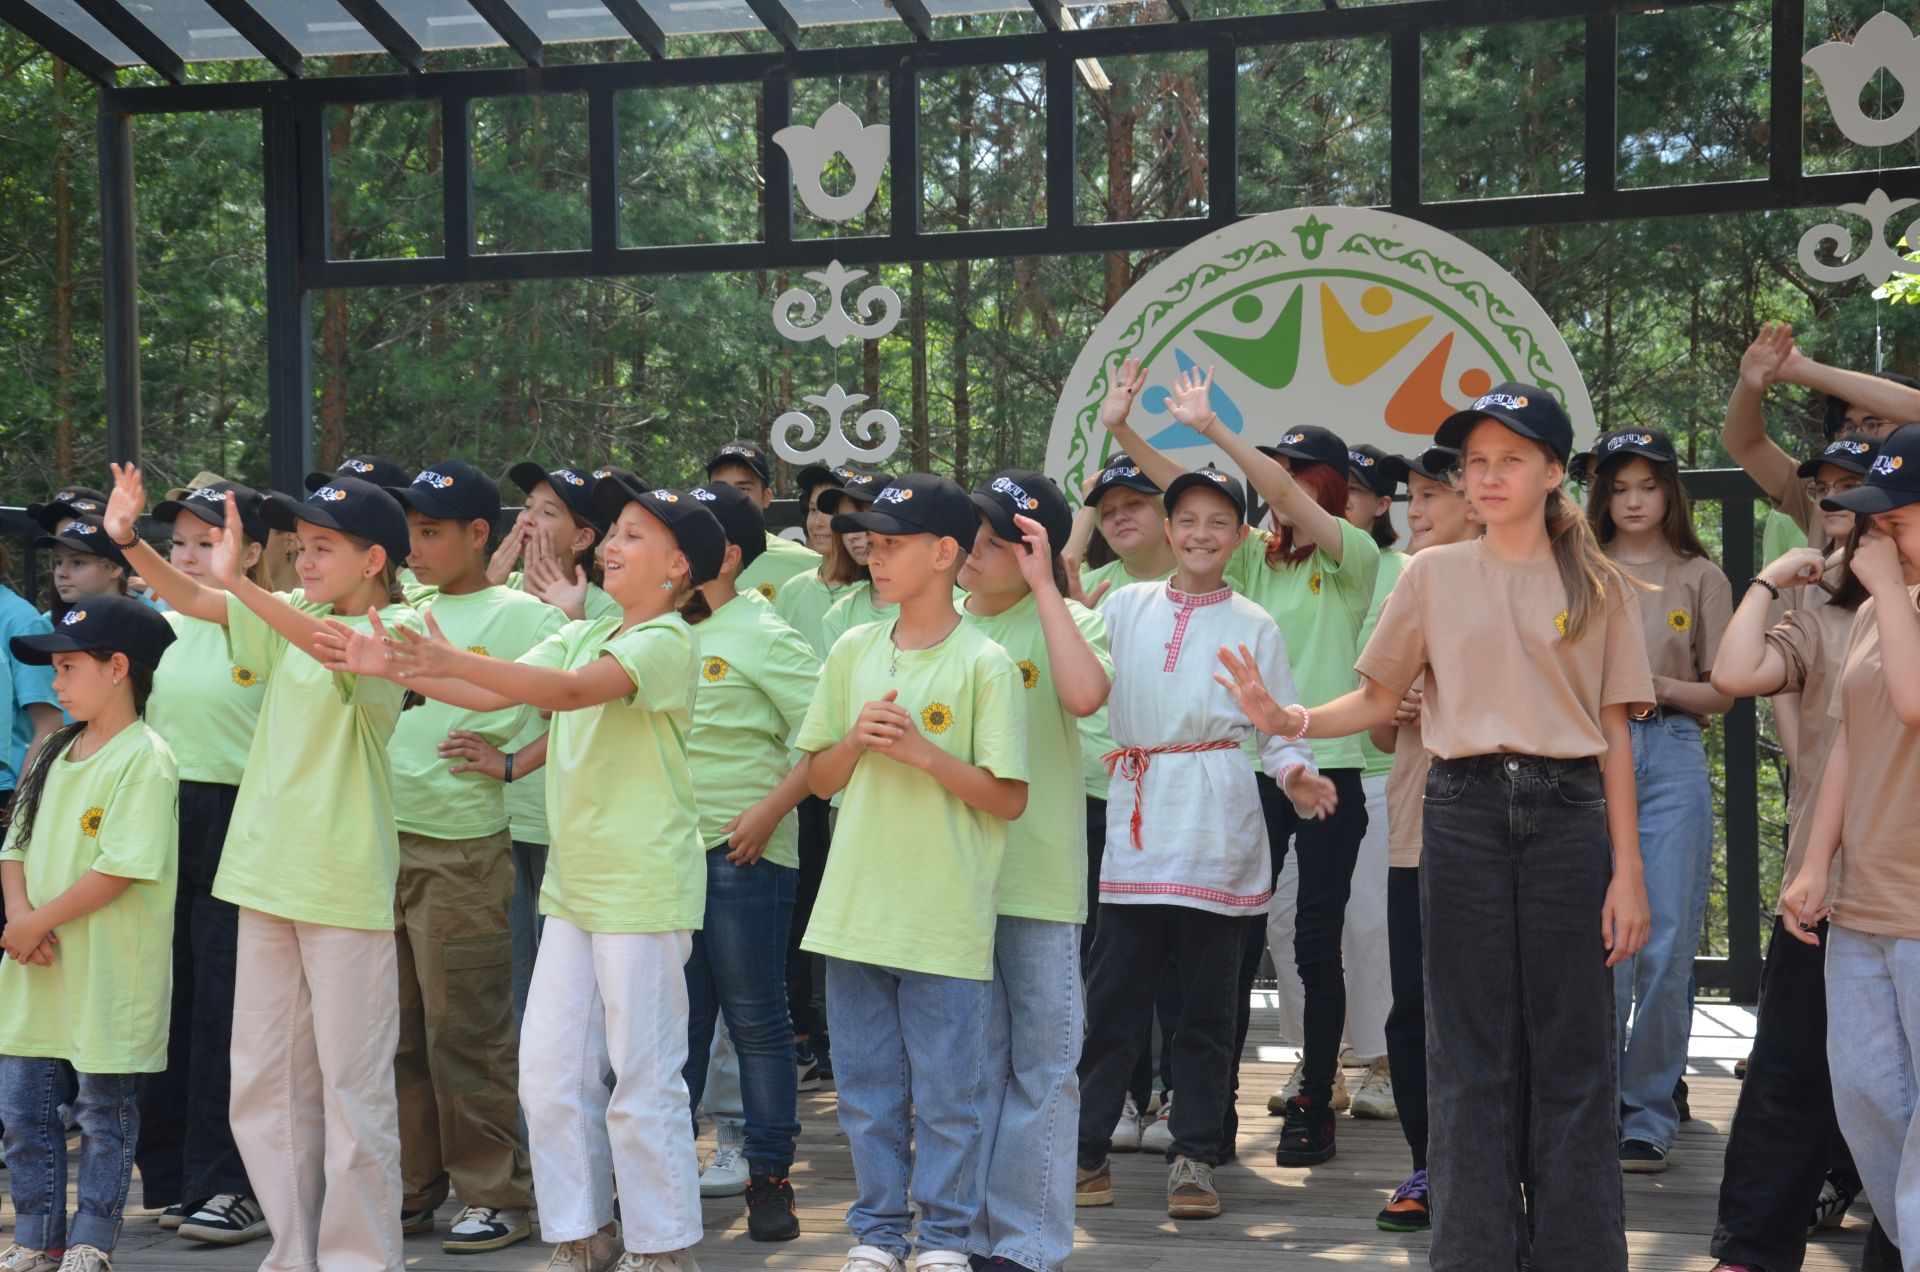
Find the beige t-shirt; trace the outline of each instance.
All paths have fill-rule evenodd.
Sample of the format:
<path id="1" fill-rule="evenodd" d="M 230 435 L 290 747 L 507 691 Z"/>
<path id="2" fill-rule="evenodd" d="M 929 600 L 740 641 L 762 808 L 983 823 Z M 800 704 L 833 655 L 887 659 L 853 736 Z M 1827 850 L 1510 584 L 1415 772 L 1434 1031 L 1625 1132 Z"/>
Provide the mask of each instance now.
<path id="1" fill-rule="evenodd" d="M 1789 842 L 1782 879 L 1783 888 L 1795 878 L 1810 838 L 1814 802 L 1836 728 L 1834 717 L 1818 706 L 1832 701 L 1854 615 L 1852 611 L 1824 603 L 1792 610 L 1770 629 L 1765 640 L 1782 655 L 1786 676 L 1777 694 L 1803 694 L 1802 701 L 1817 708 L 1800 713 L 1799 754 L 1793 758 L 1789 796 Z"/>
<path id="2" fill-rule="evenodd" d="M 1642 627 L 1651 674 L 1688 682 L 1706 681 L 1732 614 L 1731 587 L 1723 571 L 1708 558 L 1684 558 L 1664 546 L 1659 556 L 1650 562 L 1615 560 L 1630 574 L 1659 590 L 1641 592 L 1639 598 Z"/>
<path id="3" fill-rule="evenodd" d="M 1830 713 L 1845 727 L 1849 744 L 1839 868 L 1831 916 L 1834 923 L 1859 932 L 1920 940 L 1920 823 L 1909 806 L 1911 793 L 1920 783 L 1920 732 L 1900 722 L 1885 687 L 1874 598 L 1862 604 L 1854 619 Z M 1920 587 L 1909 592 L 1920 598 Z"/>
<path id="4" fill-rule="evenodd" d="M 1567 617 L 1567 594 L 1553 559 L 1516 563 L 1500 558 L 1481 539 L 1423 550 L 1408 563 L 1356 668 L 1363 675 L 1399 694 L 1427 671 L 1422 719 L 1425 748 L 1438 759 L 1513 752 L 1555 758 L 1599 756 L 1608 748 L 1600 723 L 1602 707 L 1623 703 L 1634 709 L 1653 702 L 1653 691 L 1635 588 L 1611 593 L 1579 642 L 1567 642 L 1560 636 Z"/>
<path id="5" fill-rule="evenodd" d="M 1420 865 L 1423 837 L 1424 790 L 1432 759 L 1425 749 L 1420 722 L 1399 726 L 1386 788 L 1389 835 L 1388 844 L 1389 866 L 1393 868 L 1416 868 Z"/>

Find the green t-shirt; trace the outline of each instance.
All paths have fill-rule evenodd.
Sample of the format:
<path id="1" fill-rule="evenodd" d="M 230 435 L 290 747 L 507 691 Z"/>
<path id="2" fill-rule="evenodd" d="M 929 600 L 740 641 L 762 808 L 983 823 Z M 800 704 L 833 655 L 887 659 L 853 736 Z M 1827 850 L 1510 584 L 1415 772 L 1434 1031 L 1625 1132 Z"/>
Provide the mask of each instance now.
<path id="1" fill-rule="evenodd" d="M 830 652 L 839 639 L 854 627 L 890 619 L 897 614 L 898 605 L 884 606 L 876 605 L 869 581 L 859 581 L 841 590 L 838 598 L 823 617 L 821 628 L 824 647 Z"/>
<path id="2" fill-rule="evenodd" d="M 1357 649 L 1364 649 L 1371 638 L 1384 604 L 1409 558 L 1403 551 L 1385 549 L 1380 552 L 1378 573 L 1372 600 L 1357 641 Z M 1369 735 L 1363 732 L 1360 737 L 1364 759 L 1363 777 L 1385 776 L 1393 768 L 1393 755 L 1382 752 L 1374 746 Z"/>
<path id="3" fill-rule="evenodd" d="M 545 772 L 552 844 L 540 895 L 540 911 L 589 932 L 626 933 L 696 930 L 704 923 L 706 867 L 687 749 L 698 671 L 696 633 L 674 612 L 621 631 L 622 616 L 572 622 L 518 660 L 530 666 L 580 669 L 607 655 L 616 659 L 635 685 L 630 695 L 597 706 L 554 713 Z"/>
<path id="4" fill-rule="evenodd" d="M 397 829 L 404 833 L 445 840 L 480 839 L 508 828 L 506 787 L 489 776 L 473 772 L 455 775 L 451 770 L 457 762 L 441 758 L 437 747 L 455 730 L 470 731 L 505 749 L 538 713 L 525 705 L 492 712 L 476 712 L 431 699 L 403 714 L 387 747 L 392 767 Z M 515 660 L 566 624 L 564 613 L 530 594 L 502 586 L 490 586 L 473 593 L 452 595 L 436 592 L 421 599 L 421 614 L 431 614 L 452 644 L 504 660 Z"/>
<path id="5" fill-rule="evenodd" d="M 820 662 L 805 639 L 777 616 L 772 605 L 752 591 L 744 592 L 694 629 L 700 649 L 700 676 L 688 749 L 699 813 L 701 842 L 711 850 L 725 841 L 725 825 L 774 789 L 790 772 L 788 740 L 803 722 L 819 680 Z M 766 846 L 764 860 L 783 866 L 798 867 L 796 814 L 784 816 Z"/>
<path id="6" fill-rule="evenodd" d="M 393 680 L 331 673 L 309 654 L 298 650 L 241 602 L 229 596 L 227 632 L 231 659 L 268 677 L 266 696 L 237 796 L 213 892 L 219 899 L 289 920 L 365 930 L 392 930 L 398 847 L 387 744 L 398 722 L 406 690 Z M 279 598 L 307 613 L 335 617 L 359 632 L 371 630 L 366 615 L 335 615 L 329 605 L 311 603 L 298 589 Z M 395 604 L 378 611 L 386 626 L 421 626 L 415 610 Z"/>
<path id="7" fill-rule="evenodd" d="M 780 592 L 795 576 L 818 569 L 822 562 L 821 556 L 800 544 L 768 531 L 766 535 L 767 548 L 740 574 L 736 585 L 740 591 L 754 590 L 770 601 L 776 601 Z"/>
<path id="8" fill-rule="evenodd" d="M 10 832 L 0 859 L 22 862 L 29 901 L 42 906 L 58 897 L 91 870 L 135 882 L 106 907 L 59 926 L 56 961 L 45 967 L 0 959 L 0 1054 L 64 1059 L 84 1074 L 156 1073 L 167 1068 L 178 835 L 177 808 L 178 777 L 175 757 L 159 734 L 136 720 L 85 760 L 75 762 L 70 751 L 55 762 L 44 787 L 30 842 L 24 846 Z"/>
<path id="9" fill-rule="evenodd" d="M 999 879 L 1009 823 L 965 804 L 929 775 L 880 754 L 861 755 L 847 785 L 828 861 L 802 949 L 822 955 L 933 975 L 991 980 Z M 830 748 L 850 731 L 864 705 L 894 690 L 928 742 L 1003 779 L 1027 780 L 1026 709 L 1019 671 L 1005 651 L 964 621 L 939 645 L 923 650 L 895 650 L 892 620 L 855 629 L 833 647 L 795 747 L 810 754 Z"/>
<path id="10" fill-rule="evenodd" d="M 1085 795 L 1103 800 L 1107 798 L 1110 781 L 1103 758 L 1117 748 L 1109 727 L 1107 707 L 1103 705 L 1098 711 L 1077 721 L 1082 757 L 1082 767 Z M 1172 569 L 1147 579 L 1137 578 L 1128 572 L 1123 562 L 1116 559 L 1103 566 L 1081 571 L 1082 592 L 1089 594 L 1103 582 L 1112 584 L 1096 603 L 1095 607 L 1114 591 L 1136 582 L 1165 580 L 1171 577 Z"/>
<path id="11" fill-rule="evenodd" d="M 1776 509 L 1769 509 L 1763 524 L 1763 535 L 1761 564 L 1770 563 L 1791 549 L 1808 546 L 1809 541 L 1807 536 L 1789 515 Z"/>
<path id="12" fill-rule="evenodd" d="M 830 646 L 824 635 L 824 619 L 833 605 L 861 583 L 830 585 L 821 580 L 817 571 L 792 578 L 778 592 L 774 607 L 779 617 L 806 638 L 819 658 L 824 658 Z"/>
<path id="13" fill-rule="evenodd" d="M 232 659 L 224 627 L 171 610 L 164 615 L 177 636 L 156 669 L 146 712 L 146 723 L 168 741 L 178 761 L 180 780 L 236 786 L 240 785 L 266 694 L 265 675 Z"/>
<path id="14" fill-rule="evenodd" d="M 1058 699 L 1036 598 L 1030 593 L 1003 613 L 986 618 L 961 609 L 963 621 L 994 641 L 1015 661 L 1025 692 L 1030 799 L 1023 815 L 1009 825 L 999 891 L 1000 915 L 1075 924 L 1087 921 L 1086 803 L 1081 781 L 1081 718 L 1068 713 Z M 1106 647 L 1104 622 L 1096 612 L 1068 599 L 1066 603 L 1076 625 L 1111 678 L 1113 669 Z"/>
<path id="15" fill-rule="evenodd" d="M 545 790 L 545 775 L 523 776 L 507 787 L 505 798 L 511 839 L 518 842 L 543 845 L 550 843 Z M 590 584 L 584 601 L 585 616 L 589 619 L 621 616 L 621 607 L 600 586 Z M 546 734 L 549 721 L 535 710 L 503 750 L 518 751 Z M 519 586 L 519 574 L 509 577 L 508 586 Z M 562 625 L 569 621 L 564 613 L 556 610 Z"/>
<path id="16" fill-rule="evenodd" d="M 1369 533 L 1340 519 L 1344 558 L 1337 562 L 1322 546 L 1298 566 L 1267 567 L 1264 550 L 1274 536 L 1263 530 L 1254 530 L 1230 559 L 1225 574 L 1228 585 L 1264 608 L 1279 626 L 1301 705 L 1319 706 L 1357 688 L 1358 636 L 1373 600 L 1381 550 Z M 1359 738 L 1312 739 L 1316 767 L 1323 771 L 1365 767 Z"/>

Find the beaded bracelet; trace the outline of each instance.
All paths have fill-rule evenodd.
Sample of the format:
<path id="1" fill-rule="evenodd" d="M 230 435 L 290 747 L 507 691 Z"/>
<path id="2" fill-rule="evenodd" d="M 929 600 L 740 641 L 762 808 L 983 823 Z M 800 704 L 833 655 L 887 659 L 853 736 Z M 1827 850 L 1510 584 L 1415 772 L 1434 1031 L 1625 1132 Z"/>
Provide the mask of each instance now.
<path id="1" fill-rule="evenodd" d="M 1300 740 L 1306 737 L 1310 724 L 1310 715 L 1306 708 L 1296 703 L 1291 709 L 1300 711 L 1302 718 L 1302 724 L 1298 732 L 1290 735 L 1286 734 L 1275 735 L 1284 741 L 1291 742 Z"/>

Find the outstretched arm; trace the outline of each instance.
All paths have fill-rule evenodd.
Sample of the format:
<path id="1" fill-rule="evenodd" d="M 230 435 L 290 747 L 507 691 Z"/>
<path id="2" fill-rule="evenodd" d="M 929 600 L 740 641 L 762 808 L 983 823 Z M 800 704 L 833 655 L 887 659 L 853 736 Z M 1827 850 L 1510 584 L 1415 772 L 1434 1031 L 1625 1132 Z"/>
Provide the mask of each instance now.
<path id="1" fill-rule="evenodd" d="M 404 627 L 390 629 L 370 610 L 372 633 L 359 632 L 338 621 L 328 621 L 315 642 L 316 654 L 331 671 L 391 678 L 425 695 L 469 710 L 489 711 L 527 703 L 547 712 L 582 709 L 627 697 L 635 691 L 634 681 L 615 658 L 605 655 L 575 670 L 536 666 L 498 659 L 454 647 L 444 636 L 429 610 L 425 635 Z"/>
<path id="2" fill-rule="evenodd" d="M 1721 436 L 1730 456 L 1776 503 L 1797 478 L 1797 462 L 1766 434 L 1762 406 L 1767 388 L 1777 381 L 1781 364 L 1793 350 L 1792 328 L 1785 324 L 1767 324 L 1748 348 L 1740 363 L 1739 374 L 1729 399 Z"/>
<path id="3" fill-rule="evenodd" d="M 145 508 L 144 482 L 137 464 L 112 464 L 114 484 L 103 519 L 103 529 L 150 588 L 172 608 L 191 617 L 224 625 L 228 619 L 227 594 L 218 588 L 208 587 L 180 572 L 143 540 L 135 541 L 135 523 Z M 225 530 L 215 530 L 216 539 L 225 540 Z"/>

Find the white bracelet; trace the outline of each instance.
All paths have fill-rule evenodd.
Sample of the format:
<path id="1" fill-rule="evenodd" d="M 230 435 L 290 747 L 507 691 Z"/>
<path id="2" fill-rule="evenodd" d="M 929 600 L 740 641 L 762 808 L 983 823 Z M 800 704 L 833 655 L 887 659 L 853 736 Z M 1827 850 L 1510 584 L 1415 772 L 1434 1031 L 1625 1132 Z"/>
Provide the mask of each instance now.
<path id="1" fill-rule="evenodd" d="M 1293 734 L 1276 734 L 1282 741 L 1291 742 L 1298 741 L 1306 737 L 1310 724 L 1310 716 L 1308 711 L 1305 707 L 1295 703 L 1291 709 L 1300 711 L 1302 718 L 1302 724 L 1299 731 Z"/>

